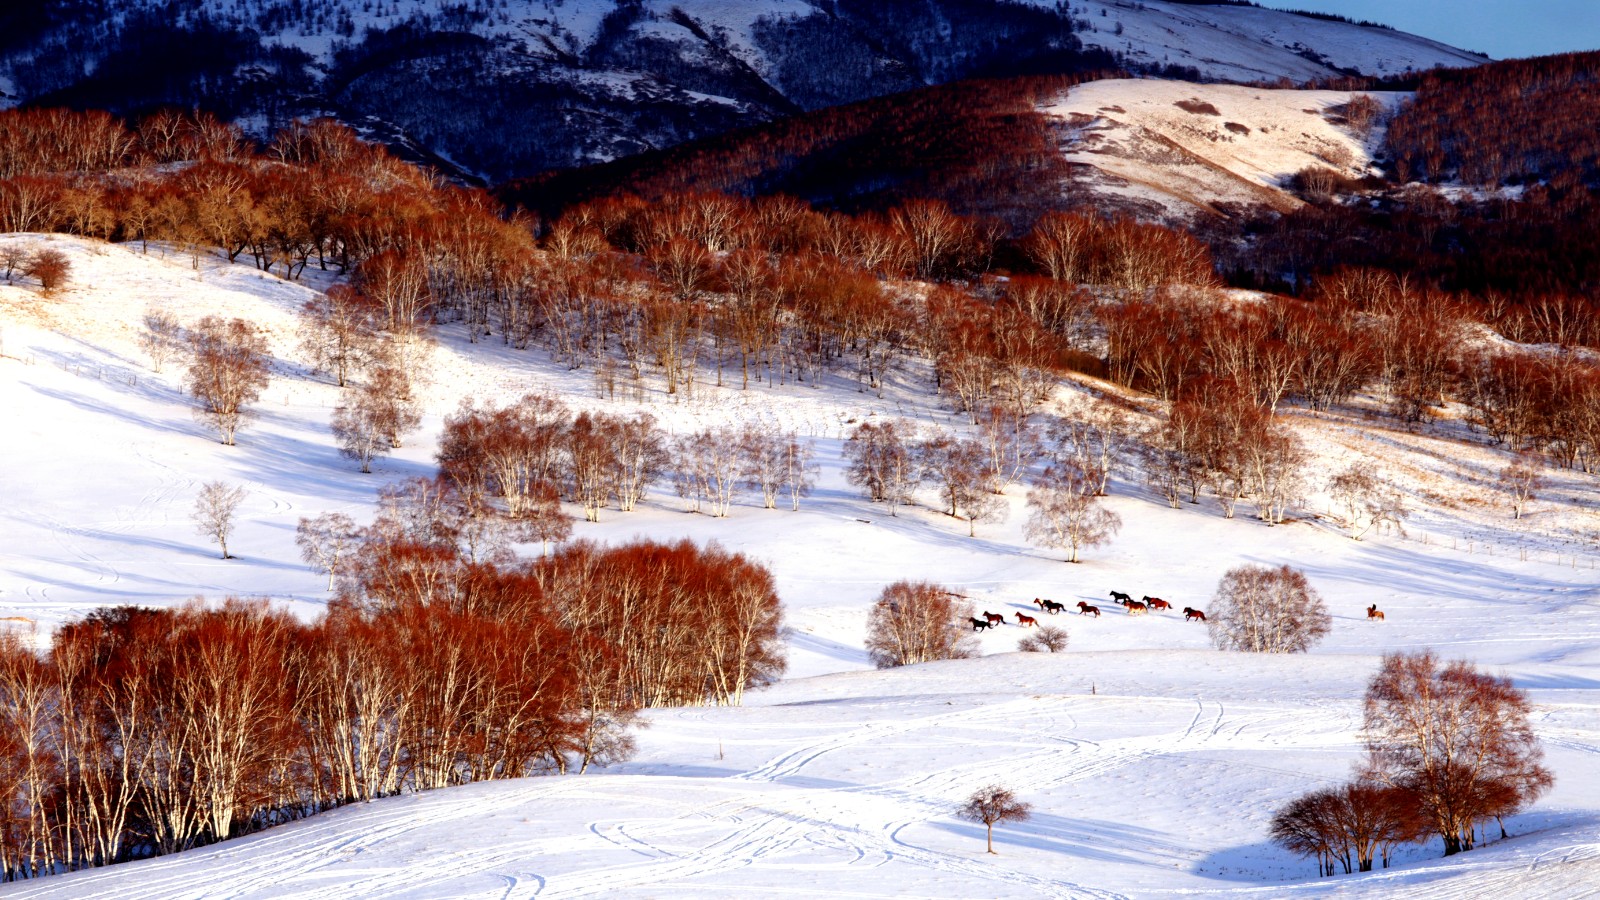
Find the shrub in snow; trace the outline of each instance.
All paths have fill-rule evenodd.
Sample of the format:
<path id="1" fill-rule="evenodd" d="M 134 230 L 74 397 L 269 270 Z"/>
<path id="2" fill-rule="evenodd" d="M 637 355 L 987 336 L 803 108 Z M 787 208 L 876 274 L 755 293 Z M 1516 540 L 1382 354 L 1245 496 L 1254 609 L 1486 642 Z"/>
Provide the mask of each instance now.
<path id="1" fill-rule="evenodd" d="M 1067 649 L 1069 635 L 1066 629 L 1055 626 L 1046 625 L 1038 628 L 1018 641 L 1018 650 L 1026 652 L 1062 652 Z"/>

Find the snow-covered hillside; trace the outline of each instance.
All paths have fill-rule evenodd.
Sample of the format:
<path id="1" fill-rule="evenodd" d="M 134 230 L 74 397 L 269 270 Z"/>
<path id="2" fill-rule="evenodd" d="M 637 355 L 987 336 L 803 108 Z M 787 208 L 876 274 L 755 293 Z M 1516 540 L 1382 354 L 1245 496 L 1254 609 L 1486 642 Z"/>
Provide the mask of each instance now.
<path id="1" fill-rule="evenodd" d="M 1600 783 L 1591 776 L 1600 746 L 1600 615 L 1595 481 L 1562 471 L 1529 515 L 1514 523 L 1491 485 L 1504 453 L 1351 415 L 1288 416 L 1325 469 L 1371 459 L 1409 495 L 1409 535 L 1350 540 L 1327 518 L 1317 495 L 1285 526 L 1221 518 L 1210 505 L 1173 511 L 1122 479 L 1109 502 L 1126 524 L 1116 539 L 1074 566 L 1023 541 L 1023 491 L 1011 489 L 1009 517 L 967 538 L 965 525 L 921 506 L 891 518 L 843 482 L 838 449 L 849 422 L 890 415 L 952 427 L 960 423 L 926 394 L 915 369 L 900 373 L 881 400 L 847 385 L 738 389 L 699 385 L 691 399 L 656 395 L 641 404 L 677 431 L 757 416 L 817 438 L 823 480 L 798 513 L 738 505 L 727 520 L 692 514 L 659 487 L 639 511 L 577 526 L 576 537 L 618 541 L 639 535 L 717 540 L 772 567 L 791 627 L 789 678 L 737 707 L 654 710 L 633 762 L 590 775 L 479 784 L 353 806 L 204 850 L 8 887 L 10 897 L 174 897 L 937 896 L 1580 897 L 1600 883 Z M 324 577 L 301 563 L 293 541 L 297 518 L 336 508 L 366 520 L 381 483 L 430 470 L 441 418 L 464 395 L 504 400 L 533 389 L 559 394 L 577 408 L 640 405 L 595 399 L 589 377 L 492 343 L 469 346 L 447 328 L 433 353 L 424 432 L 367 477 L 336 453 L 326 427 L 338 391 L 295 362 L 292 312 L 314 289 L 203 257 L 61 237 L 3 235 L 0 242 L 49 243 L 69 253 L 75 279 L 56 299 L 24 286 L 0 286 L 0 455 L 6 462 L 0 535 L 0 619 L 43 637 L 51 626 L 108 603 L 176 604 L 195 596 L 268 595 L 311 617 L 327 599 Z M 1327 880 L 1266 841 L 1266 819 L 1288 797 L 1345 776 L 1359 755 L 1360 698 L 1381 652 L 1425 647 L 1505 672 L 1531 693 L 1556 789 L 1509 825 L 1514 837 L 1444 861 L 1435 846 L 1408 852 L 1393 870 Z M 1064 654 L 1014 653 L 1021 629 L 1010 625 L 982 634 L 984 658 L 873 672 L 862 649 L 867 606 L 886 583 L 914 576 L 968 590 L 981 610 L 1038 613 L 1033 597 L 1102 603 L 1113 588 L 1204 608 L 1222 572 L 1245 562 L 1301 567 L 1335 616 L 1329 639 L 1306 656 L 1267 658 L 1210 650 L 1204 628 L 1173 615 L 1053 618 L 1072 635 Z M 187 322 L 207 313 L 250 318 L 267 330 L 280 361 L 254 421 L 224 448 L 191 417 L 176 366 L 152 373 L 135 342 L 140 315 L 156 304 Z M 997 829 L 998 858 L 983 854 L 982 829 L 953 818 L 954 803 L 990 781 L 1005 782 L 1035 806 L 1032 821 Z M 198 484 L 218 478 L 249 490 L 227 563 L 188 521 Z M 1389 618 L 1371 624 L 1362 611 L 1375 602 Z"/>
<path id="2" fill-rule="evenodd" d="M 1200 212 L 1216 212 L 1220 203 L 1290 210 L 1302 202 L 1287 190 L 1291 176 L 1305 168 L 1326 169 L 1354 179 L 1367 174 L 1382 137 L 1381 127 L 1363 135 L 1353 132 L 1334 111 L 1351 100 L 1351 92 L 1291 90 L 1142 79 L 1098 81 L 1075 87 L 1043 111 L 1060 126 L 1066 158 L 1077 166 L 1072 189 L 1092 195 L 1103 207 L 1131 209 L 1149 217 L 1189 217 Z M 1391 109 L 1405 94 L 1377 92 L 1365 94 Z"/>

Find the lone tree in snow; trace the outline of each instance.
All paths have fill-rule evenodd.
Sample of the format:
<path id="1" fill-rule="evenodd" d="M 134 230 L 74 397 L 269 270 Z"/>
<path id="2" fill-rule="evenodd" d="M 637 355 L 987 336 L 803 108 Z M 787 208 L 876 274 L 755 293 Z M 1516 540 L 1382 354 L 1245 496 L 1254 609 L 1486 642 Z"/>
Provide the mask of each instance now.
<path id="1" fill-rule="evenodd" d="M 223 445 L 233 445 L 235 432 L 245 415 L 247 406 L 259 398 L 269 379 L 269 359 L 266 342 L 249 323 L 241 319 L 224 320 L 215 316 L 207 316 L 196 323 L 189 336 L 191 358 L 186 380 L 188 391 L 200 402 L 196 414 L 214 426 Z"/>
<path id="2" fill-rule="evenodd" d="M 1331 618 L 1325 604 L 1300 571 L 1286 565 L 1276 568 L 1261 566 L 1243 566 L 1228 571 L 1220 582 L 1207 614 L 1207 624 L 1212 642 L 1218 649 L 1276 653 L 1304 652 L 1324 637 L 1331 628 Z"/>
<path id="3" fill-rule="evenodd" d="M 1069 550 L 1068 562 L 1077 563 L 1079 548 L 1096 546 L 1107 541 L 1120 530 L 1121 520 L 1113 511 L 1106 509 L 1097 493 L 1100 486 L 1099 475 L 1084 470 L 1071 461 L 1050 466 L 1028 491 L 1027 500 L 1030 516 L 1023 532 L 1030 542 L 1052 548 L 1065 548 Z"/>
<path id="4" fill-rule="evenodd" d="M 1539 463 L 1530 455 L 1520 455 L 1514 459 L 1498 474 L 1498 485 L 1505 491 L 1513 509 L 1513 518 L 1519 520 L 1525 509 L 1530 503 L 1538 498 L 1538 492 L 1546 486 L 1546 482 L 1540 471 Z"/>
<path id="5" fill-rule="evenodd" d="M 152 369 L 158 373 L 162 372 L 164 363 L 181 352 L 183 330 L 176 317 L 166 310 L 152 306 L 145 311 L 142 317 L 143 330 L 138 337 L 138 344 L 150 358 Z"/>
<path id="6" fill-rule="evenodd" d="M 244 488 L 219 481 L 205 483 L 198 495 L 192 517 L 200 534 L 209 537 L 220 545 L 222 559 L 233 559 L 227 548 L 227 539 L 232 530 L 235 511 L 246 495 Z"/>
<path id="7" fill-rule="evenodd" d="M 902 580 L 886 587 L 870 611 L 866 649 L 877 668 L 888 668 L 942 659 L 970 658 L 976 655 L 977 641 L 968 625 L 974 613 L 973 604 L 937 584 Z"/>
<path id="8" fill-rule="evenodd" d="M 25 263 L 21 270 L 23 274 L 34 278 L 40 282 L 42 293 L 48 296 L 53 294 L 65 284 L 71 273 L 71 262 L 64 252 L 55 248 L 44 248 L 36 251 Z"/>
<path id="9" fill-rule="evenodd" d="M 991 784 L 973 793 L 957 811 L 958 817 L 967 821 L 982 823 L 986 826 L 987 852 L 993 854 L 992 834 L 993 826 L 998 823 L 1026 821 L 1030 817 L 1031 805 L 1017 799 L 1012 791 L 999 785 Z"/>

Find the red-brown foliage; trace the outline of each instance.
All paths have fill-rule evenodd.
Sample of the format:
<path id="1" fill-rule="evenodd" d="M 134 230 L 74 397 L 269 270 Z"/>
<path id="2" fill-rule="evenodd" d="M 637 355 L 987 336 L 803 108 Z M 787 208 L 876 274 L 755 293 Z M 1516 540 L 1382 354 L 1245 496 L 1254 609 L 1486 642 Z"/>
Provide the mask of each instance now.
<path id="1" fill-rule="evenodd" d="M 1491 184 L 1569 177 L 1592 183 L 1600 176 L 1600 143 L 1589 124 L 1600 115 L 1600 52 L 1564 54 L 1497 62 L 1468 69 L 1440 70 L 1424 75 L 1412 101 L 1393 119 L 1387 137 L 1401 180 L 1459 178 L 1471 183 Z"/>

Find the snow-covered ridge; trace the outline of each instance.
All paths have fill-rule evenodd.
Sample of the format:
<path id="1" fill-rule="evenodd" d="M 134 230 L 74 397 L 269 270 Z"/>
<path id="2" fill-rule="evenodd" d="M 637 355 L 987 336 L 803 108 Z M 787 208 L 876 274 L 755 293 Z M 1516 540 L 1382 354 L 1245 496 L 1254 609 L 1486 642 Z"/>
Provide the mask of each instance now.
<path id="1" fill-rule="evenodd" d="M 6 886 L 6 897 L 209 898 L 848 896 L 886 897 L 1577 897 L 1600 881 L 1600 785 L 1591 776 L 1600 744 L 1600 592 L 1595 589 L 1594 480 L 1564 471 L 1522 523 L 1513 523 L 1488 484 L 1504 453 L 1351 416 L 1288 417 L 1324 467 L 1370 459 L 1413 498 L 1410 536 L 1352 541 L 1323 521 L 1316 497 L 1295 523 L 1273 529 L 1203 507 L 1171 510 L 1120 478 L 1109 501 L 1126 523 L 1118 537 L 1074 567 L 1023 542 L 1021 491 L 1009 493 L 1010 517 L 967 538 L 964 525 L 923 507 L 890 518 L 844 483 L 837 456 L 846 421 L 902 414 L 921 424 L 957 425 L 911 371 L 900 373 L 881 400 L 845 384 L 740 390 L 703 384 L 677 403 L 658 393 L 642 405 L 677 431 L 759 416 L 817 438 L 823 470 L 818 492 L 796 514 L 741 502 L 727 520 L 694 515 L 659 488 L 638 512 L 578 525 L 576 537 L 621 541 L 637 535 L 717 540 L 772 567 L 791 623 L 791 678 L 734 707 L 655 710 L 635 761 L 605 773 L 473 785 L 357 805 L 192 853 Z M 2 235 L 0 242 L 47 243 L 68 253 L 75 275 L 57 298 L 42 298 L 29 285 L 0 286 L 0 486 L 0 618 L 29 617 L 40 629 L 108 603 L 176 604 L 196 595 L 267 595 L 313 616 L 327 600 L 324 577 L 300 562 L 292 531 L 298 517 L 336 509 L 367 520 L 380 484 L 430 470 L 441 419 L 464 393 L 503 402 L 530 390 L 558 393 L 574 407 L 601 407 L 588 376 L 491 342 L 469 346 L 447 327 L 434 354 L 423 433 L 366 477 L 336 453 L 326 424 L 338 390 L 294 361 L 294 311 L 323 281 L 297 285 L 204 255 L 58 236 Z M 1515 836 L 1442 862 L 1435 848 L 1411 852 L 1392 870 L 1326 880 L 1265 840 L 1266 819 L 1285 798 L 1345 776 L 1359 753 L 1360 697 L 1380 652 L 1428 646 L 1509 674 L 1530 691 L 1557 785 L 1533 810 L 1508 822 Z M 136 345 L 139 317 L 153 303 L 189 322 L 205 314 L 246 317 L 266 330 L 280 359 L 255 421 L 226 449 L 190 416 L 177 365 L 155 374 Z M 1222 571 L 1246 562 L 1302 567 L 1335 614 L 1329 640 L 1304 657 L 1266 658 L 1210 650 L 1204 628 L 1173 614 L 1128 618 L 1103 599 L 1112 588 L 1204 607 Z M 905 576 L 966 588 L 983 610 L 1031 613 L 1072 633 L 1064 654 L 1017 654 L 1014 624 L 980 635 L 985 658 L 876 672 L 861 652 L 866 608 L 884 584 Z M 197 485 L 215 478 L 247 487 L 233 561 L 224 563 L 187 520 Z M 953 819 L 954 802 L 987 781 L 1007 782 L 1036 807 L 1034 821 L 996 829 L 997 858 L 984 855 L 982 829 Z M 1103 618 L 1043 617 L 1032 597 L 1104 604 Z M 1388 612 L 1384 624 L 1364 621 L 1369 602 Z"/>

